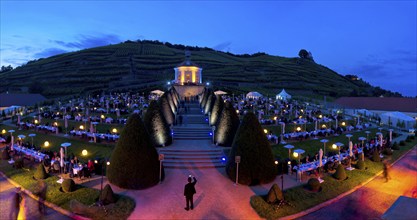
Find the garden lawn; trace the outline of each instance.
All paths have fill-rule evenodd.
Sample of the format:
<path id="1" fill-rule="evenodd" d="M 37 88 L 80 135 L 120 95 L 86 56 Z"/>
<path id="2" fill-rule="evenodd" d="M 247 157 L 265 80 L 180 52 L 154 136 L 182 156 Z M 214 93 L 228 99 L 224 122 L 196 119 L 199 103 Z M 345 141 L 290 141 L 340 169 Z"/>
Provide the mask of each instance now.
<path id="1" fill-rule="evenodd" d="M 265 202 L 264 195 L 256 195 L 251 197 L 250 202 L 252 206 L 261 217 L 269 219 L 275 219 L 297 213 L 308 209 L 335 197 L 354 188 L 374 176 L 383 169 L 382 162 L 374 162 L 366 158 L 365 162 L 366 170 L 360 170 L 356 169 L 352 171 L 346 171 L 348 179 L 343 181 L 339 181 L 328 175 L 322 178 L 325 182 L 321 184 L 322 191 L 316 193 L 306 190 L 304 185 L 299 186 L 284 190 L 285 199 L 295 207 L 288 206 L 284 206 L 274 211 L 274 207 Z M 417 138 L 415 138 L 410 142 L 405 142 L 406 146 L 401 146 L 400 150 L 394 151 L 391 157 L 392 162 L 396 160 L 401 156 L 417 144 Z"/>
<path id="2" fill-rule="evenodd" d="M 46 200 L 65 209 L 70 211 L 69 205 L 71 200 L 76 200 L 86 205 L 90 205 L 97 202 L 100 191 L 92 188 L 88 188 L 78 185 L 75 191 L 68 193 L 64 193 L 60 191 L 61 184 L 57 183 L 58 177 L 56 176 L 50 176 L 44 180 L 48 186 Z M 37 181 L 32 178 L 36 169 L 15 169 L 5 160 L 0 160 L 0 171 L 4 173 L 9 178 L 16 182 L 24 188 L 32 192 L 36 191 Z M 135 201 L 129 197 L 125 196 L 119 196 L 114 208 L 109 211 L 107 216 L 99 215 L 101 216 L 87 216 L 95 219 L 127 219 L 135 207 Z"/>
<path id="3" fill-rule="evenodd" d="M 296 149 L 302 149 L 306 152 L 301 156 L 311 155 L 310 159 L 313 159 L 314 155 L 324 146 L 322 142 L 320 142 L 321 139 L 325 139 L 329 140 L 326 145 L 325 153 L 330 152 L 338 153 L 338 149 L 332 149 L 332 145 L 337 142 L 340 142 L 344 144 L 344 147 L 348 147 L 348 139 L 345 135 L 349 133 L 344 133 L 343 135 L 337 136 L 321 137 L 315 140 L 310 138 L 310 139 L 302 141 L 292 141 L 285 144 L 272 145 L 273 152 L 276 158 L 281 159 L 288 158 L 288 149 L 283 147 L 287 144 L 293 145 L 295 147 L 290 151 L 292 152 Z M 352 134 L 351 141 L 354 143 L 361 144 L 361 141 L 358 140 L 359 137 L 366 137 L 365 131 L 361 131 L 357 132 L 353 132 L 348 134 Z M 370 130 L 369 138 L 374 138 L 376 133 L 379 131 L 375 128 Z M 291 154 L 290 156 L 292 161 L 294 159 L 299 160 Z M 388 132 L 383 132 L 385 138 Z"/>
<path id="4" fill-rule="evenodd" d="M 15 130 L 14 134 L 14 140 L 16 141 L 18 135 L 22 134 L 27 137 L 23 141 L 31 143 L 31 138 L 27 135 L 33 133 L 37 135 L 33 139 L 35 146 L 41 146 L 45 150 L 49 150 L 59 152 L 62 143 L 67 142 L 71 143 L 71 146 L 66 149 L 69 156 L 72 152 L 76 156 L 83 162 L 87 162 L 88 159 L 101 158 L 110 158 L 112 152 L 115 146 L 114 144 L 102 144 L 90 143 L 85 139 L 80 139 L 76 137 L 68 136 L 69 137 L 58 136 L 52 133 L 38 132 L 34 130 L 18 130 L 14 127 L 9 126 L 5 125 L 0 125 L 0 131 L 4 129 L 7 131 L 11 129 Z M 85 148 L 88 152 L 88 156 L 83 156 L 81 153 Z M 45 141 L 49 141 L 50 145 L 48 148 L 43 147 Z M 6 135 L 10 135 L 7 132 Z"/>
<path id="5" fill-rule="evenodd" d="M 116 128 L 120 134 L 124 127 L 124 125 L 120 124 L 113 124 L 99 123 L 100 124 L 97 124 L 95 130 L 96 128 L 99 133 L 105 133 L 109 130 L 111 132 L 113 128 Z M 74 120 L 68 120 L 68 134 L 73 127 L 77 130 L 79 129 L 80 125 L 86 126 L 88 127 L 84 129 L 89 129 L 90 127 L 90 123 L 86 123 L 82 121 L 78 122 Z M 48 123 L 51 125 L 55 122 L 57 122 L 59 127 L 61 128 L 63 133 L 65 133 L 64 120 L 62 119 L 58 119 L 58 120 L 42 118 L 42 124 L 44 124 Z M 22 120 L 22 122 L 30 121 L 29 122 L 33 123 L 33 118 L 29 117 L 27 117 Z"/>

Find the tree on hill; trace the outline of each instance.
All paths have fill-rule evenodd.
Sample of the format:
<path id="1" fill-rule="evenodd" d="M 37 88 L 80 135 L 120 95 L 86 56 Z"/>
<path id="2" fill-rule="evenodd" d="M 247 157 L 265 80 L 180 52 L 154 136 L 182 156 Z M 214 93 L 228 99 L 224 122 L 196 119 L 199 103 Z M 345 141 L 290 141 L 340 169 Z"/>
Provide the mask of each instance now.
<path id="1" fill-rule="evenodd" d="M 152 142 L 141 118 L 138 114 L 132 114 L 129 118 L 122 132 L 115 148 L 113 151 L 108 169 L 107 175 L 109 182 L 121 188 L 128 189 L 145 189 L 155 185 L 159 182 L 159 165 L 158 154 L 155 148 L 153 147 Z"/>
<path id="2" fill-rule="evenodd" d="M 172 142 L 172 138 L 170 128 L 165 118 L 164 118 L 160 107 L 156 101 L 151 101 L 151 102 L 147 111 L 144 117 L 144 122 L 145 126 L 147 129 L 154 144 L 154 146 L 167 146 L 171 144 Z"/>
<path id="3" fill-rule="evenodd" d="M 239 126 L 240 121 L 235 109 L 234 108 L 231 103 L 227 102 L 226 102 L 222 111 L 219 117 L 218 121 L 216 125 L 215 136 L 214 138 L 217 145 L 224 146 L 231 146 L 237 130 Z"/>
<path id="4" fill-rule="evenodd" d="M 224 107 L 224 102 L 223 98 L 219 95 L 217 95 L 216 94 L 215 99 L 211 113 L 210 118 L 210 126 L 211 126 L 215 125 Z"/>
<path id="5" fill-rule="evenodd" d="M 304 49 L 302 49 L 298 52 L 300 53 L 298 54 L 300 58 L 302 58 L 307 59 L 308 57 L 308 51 Z"/>
<path id="6" fill-rule="evenodd" d="M 168 100 L 167 95 L 164 93 L 159 99 L 159 106 L 160 106 L 164 117 L 169 125 L 172 125 L 174 122 L 175 116 L 174 118 L 174 113 L 173 113 L 169 103 Z"/>
<path id="7" fill-rule="evenodd" d="M 272 182 L 276 175 L 276 170 L 274 162 L 274 158 L 271 147 L 255 114 L 249 111 L 244 117 L 240 125 L 233 142 L 231 151 L 226 164 L 226 172 L 231 180 L 235 181 L 236 173 L 236 169 L 235 156 L 241 156 L 241 161 L 239 164 L 239 183 L 246 185 L 254 185 Z"/>

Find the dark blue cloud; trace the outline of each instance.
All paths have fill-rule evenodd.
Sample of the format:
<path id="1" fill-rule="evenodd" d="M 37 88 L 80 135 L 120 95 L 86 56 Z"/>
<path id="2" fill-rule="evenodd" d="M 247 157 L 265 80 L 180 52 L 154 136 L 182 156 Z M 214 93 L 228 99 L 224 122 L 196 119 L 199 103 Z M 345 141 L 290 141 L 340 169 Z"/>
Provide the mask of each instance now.
<path id="1" fill-rule="evenodd" d="M 226 41 L 212 47 L 215 50 L 222 51 L 226 49 L 227 50 L 231 49 L 230 48 L 230 45 L 233 43 L 229 41 Z"/>
<path id="2" fill-rule="evenodd" d="M 48 48 L 40 52 L 34 54 L 34 57 L 37 58 L 44 58 L 68 52 L 68 51 L 58 48 Z"/>
<path id="3" fill-rule="evenodd" d="M 103 46 L 116 43 L 120 43 L 121 41 L 120 37 L 116 35 L 112 34 L 103 34 L 98 36 L 84 35 L 80 35 L 78 36 L 76 41 L 71 42 L 67 42 L 58 40 L 53 40 L 51 41 L 59 45 L 67 48 L 78 49 L 83 49 L 101 46 Z"/>

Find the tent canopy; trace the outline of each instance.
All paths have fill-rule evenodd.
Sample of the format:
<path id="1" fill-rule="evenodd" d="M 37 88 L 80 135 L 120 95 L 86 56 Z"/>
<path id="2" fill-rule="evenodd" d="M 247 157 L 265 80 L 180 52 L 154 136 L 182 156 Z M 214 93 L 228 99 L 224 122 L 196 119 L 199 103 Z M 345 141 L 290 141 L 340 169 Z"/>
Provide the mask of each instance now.
<path id="1" fill-rule="evenodd" d="M 279 100 L 284 100 L 291 99 L 292 96 L 285 91 L 285 89 L 283 89 L 280 93 L 276 95 L 276 99 Z"/>
<path id="2" fill-rule="evenodd" d="M 217 95 L 225 95 L 228 93 L 220 90 L 217 91 L 215 91 L 214 94 Z"/>
<path id="3" fill-rule="evenodd" d="M 398 127 L 399 124 L 404 124 L 404 129 L 408 129 L 413 128 L 416 122 L 417 121 L 413 118 L 403 113 L 396 111 L 394 112 L 388 112 L 380 114 L 381 122 L 388 125 Z"/>
<path id="4" fill-rule="evenodd" d="M 254 92 L 250 92 L 246 94 L 246 98 L 257 99 L 263 97 L 262 94 L 258 93 L 260 92 L 252 91 Z"/>
<path id="5" fill-rule="evenodd" d="M 164 93 L 164 92 L 160 90 L 154 90 L 150 92 L 152 93 L 150 94 L 163 95 Z"/>

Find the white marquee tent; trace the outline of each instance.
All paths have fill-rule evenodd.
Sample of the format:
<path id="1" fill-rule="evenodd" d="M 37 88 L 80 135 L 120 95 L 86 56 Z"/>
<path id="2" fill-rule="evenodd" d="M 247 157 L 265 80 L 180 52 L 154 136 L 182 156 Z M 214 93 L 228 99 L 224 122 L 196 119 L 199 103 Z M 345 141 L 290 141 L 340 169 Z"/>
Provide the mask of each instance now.
<path id="1" fill-rule="evenodd" d="M 380 115 L 381 121 L 383 123 L 388 125 L 391 121 L 391 125 L 397 127 L 398 122 L 402 123 L 403 121 L 405 125 L 404 129 L 408 129 L 406 130 L 413 128 L 416 122 L 417 121 L 413 118 L 403 113 L 396 111 L 394 112 L 387 112 Z"/>
<path id="2" fill-rule="evenodd" d="M 283 89 L 280 93 L 276 95 L 276 99 L 279 100 L 286 100 L 291 99 L 292 96 L 285 91 L 285 89 Z"/>
<path id="3" fill-rule="evenodd" d="M 255 91 L 251 92 L 250 92 L 246 94 L 246 98 L 249 99 L 258 99 L 263 97 L 262 94 L 259 93 Z"/>

